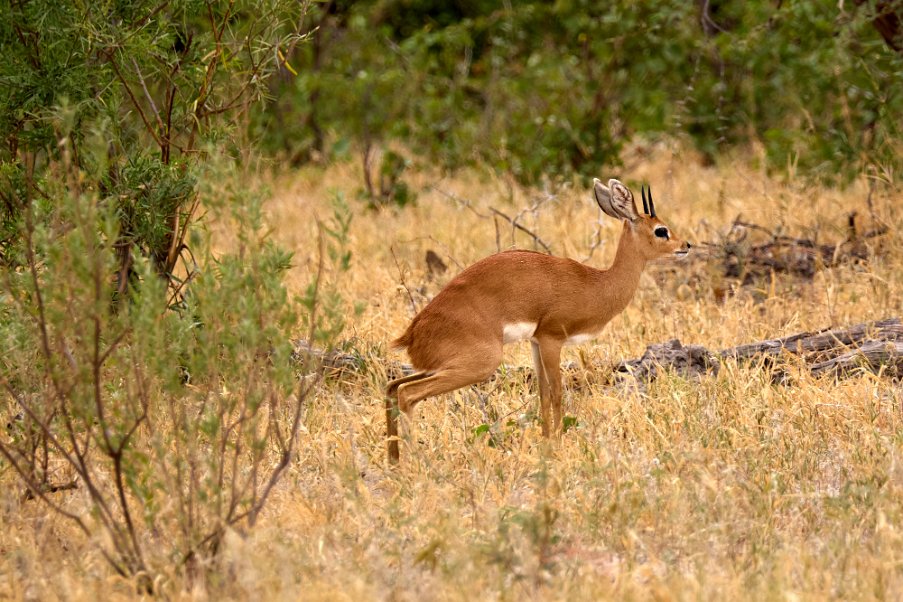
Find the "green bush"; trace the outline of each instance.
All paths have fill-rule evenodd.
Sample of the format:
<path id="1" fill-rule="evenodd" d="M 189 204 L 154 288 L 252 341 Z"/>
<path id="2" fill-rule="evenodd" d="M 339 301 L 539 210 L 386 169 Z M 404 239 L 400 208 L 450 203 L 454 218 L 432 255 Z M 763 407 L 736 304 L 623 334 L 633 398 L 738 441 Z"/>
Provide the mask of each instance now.
<path id="1" fill-rule="evenodd" d="M 0 65 L 0 178 L 0 262 L 14 266 L 20 258 L 15 246 L 24 208 L 37 196 L 46 204 L 55 200 L 42 191 L 52 165 L 74 166 L 72 187 L 96 195 L 104 204 L 115 206 L 120 223 L 116 271 L 120 274 L 120 291 L 126 288 L 135 253 L 151 258 L 155 271 L 164 278 L 171 277 L 196 211 L 196 170 L 211 142 L 235 154 L 236 120 L 268 92 L 267 77 L 284 66 L 283 53 L 299 41 L 295 29 L 306 5 L 287 0 L 241 0 L 225 3 L 192 0 L 78 3 L 39 0 L 0 3 L 0 51 L 4 58 Z"/>
<path id="2" fill-rule="evenodd" d="M 200 266 L 178 312 L 168 310 L 170 294 L 148 259 L 136 258 L 134 269 L 141 286 L 133 287 L 118 311 L 111 303 L 121 221 L 116 210 L 90 194 L 74 195 L 61 188 L 51 188 L 54 213 L 38 221 L 34 204 L 23 208 L 22 269 L 6 271 L 0 309 L 0 382 L 6 391 L 0 412 L 11 424 L 0 436 L 0 472 L 13 468 L 27 493 L 74 522 L 97 545 L 118 574 L 137 578 L 140 588 L 152 590 L 155 576 L 174 568 L 201 578 L 228 527 L 253 524 L 298 447 L 305 406 L 318 383 L 316 361 L 303 362 L 309 375 L 301 379 L 293 339 L 306 323 L 305 335 L 328 345 L 340 331 L 329 315 L 318 317 L 318 293 L 330 293 L 324 282 L 300 304 L 290 297 L 282 281 L 293 257 L 262 237 L 258 197 L 238 186 L 216 192 L 235 213 L 241 243 L 235 252 L 217 257 L 199 254 Z M 68 501 L 55 491 L 77 487 L 83 495 Z"/>
<path id="3" fill-rule="evenodd" d="M 712 161 L 732 146 L 763 143 L 770 167 L 782 169 L 790 163 L 805 175 L 842 182 L 870 167 L 900 167 L 903 57 L 882 39 L 872 22 L 881 11 L 897 10 L 878 0 L 846 4 L 823 0 L 777 3 L 764 1 L 658 2 L 651 1 L 595 3 L 584 0 L 509 3 L 487 0 L 464 3 L 366 0 L 318 4 L 307 16 L 312 42 L 298 47 L 292 60 L 300 76 L 275 85 L 276 101 L 254 117 L 256 131 L 270 151 L 285 153 L 297 160 L 346 152 L 353 141 L 365 158 L 372 148 L 400 141 L 418 158 L 449 169 L 478 162 L 532 184 L 550 178 L 588 177 L 617 164 L 624 144 L 637 136 L 656 137 L 663 134 L 684 137 Z"/>

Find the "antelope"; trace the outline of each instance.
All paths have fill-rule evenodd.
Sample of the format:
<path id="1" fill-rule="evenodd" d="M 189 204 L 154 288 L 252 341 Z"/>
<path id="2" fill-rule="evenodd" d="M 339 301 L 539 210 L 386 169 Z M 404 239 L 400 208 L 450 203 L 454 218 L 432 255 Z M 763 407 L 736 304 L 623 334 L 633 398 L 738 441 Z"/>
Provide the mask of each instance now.
<path id="1" fill-rule="evenodd" d="M 687 256 L 691 244 L 673 236 L 671 230 L 657 217 L 650 188 L 641 187 L 644 213 L 638 214 L 632 192 L 618 180 L 610 179 L 607 187 L 594 178 L 593 192 L 596 202 L 606 215 L 624 222 L 615 258 L 609 269 L 600 270 L 573 260 L 525 250 L 507 250 L 481 260 L 462 271 L 415 316 L 405 332 L 391 343 L 393 348 L 406 349 L 416 372 L 392 381 L 387 385 L 386 410 L 389 461 L 396 464 L 399 458 L 397 417 L 400 410 L 409 418 L 416 404 L 428 397 L 442 394 L 489 379 L 502 361 L 503 345 L 529 338 L 539 387 L 543 437 L 560 431 L 562 422 L 560 356 L 563 345 L 582 343 L 595 337 L 611 319 L 625 309 L 636 290 L 646 263 L 659 258 Z"/>

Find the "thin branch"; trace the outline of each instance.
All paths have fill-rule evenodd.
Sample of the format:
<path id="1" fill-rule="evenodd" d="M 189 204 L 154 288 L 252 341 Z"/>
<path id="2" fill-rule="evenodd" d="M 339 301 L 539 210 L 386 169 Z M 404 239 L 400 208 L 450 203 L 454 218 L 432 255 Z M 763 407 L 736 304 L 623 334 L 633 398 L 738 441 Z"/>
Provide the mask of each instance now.
<path id="1" fill-rule="evenodd" d="M 396 267 L 399 273 L 399 277 L 402 286 L 406 292 L 410 302 L 412 310 L 416 315 L 417 312 L 417 306 L 412 294 L 405 280 L 404 272 L 401 267 L 397 257 L 395 253 L 394 246 L 390 245 L 390 250 Z"/>
<path id="2" fill-rule="evenodd" d="M 588 252 L 586 256 L 580 260 L 582 264 L 588 261 L 593 257 L 596 250 L 602 243 L 602 221 L 598 219 L 591 239 L 592 241 L 588 249 Z"/>
<path id="3" fill-rule="evenodd" d="M 113 51 L 109 49 L 105 49 L 100 52 L 105 55 L 113 68 L 120 82 L 123 86 L 133 105 L 136 109 L 141 119 L 145 126 L 146 131 L 150 134 L 162 152 L 165 147 L 163 142 L 148 119 L 142 107 L 120 69 Z"/>
<path id="4" fill-rule="evenodd" d="M 166 8 L 170 4 L 170 0 L 165 0 L 145 15 L 130 23 L 126 30 L 127 31 L 131 32 L 125 40 L 136 34 L 141 28 L 160 12 Z"/>
<path id="5" fill-rule="evenodd" d="M 47 493 L 51 493 L 48 488 L 35 481 L 31 472 L 27 466 L 22 466 L 19 462 L 19 457 L 17 453 L 13 453 L 13 448 L 9 447 L 4 441 L 0 440 L 0 455 L 6 458 L 9 464 L 24 482 L 28 491 L 31 495 L 30 499 L 38 498 L 45 503 L 53 510 L 63 516 L 76 522 L 83 532 L 89 535 L 89 530 L 79 516 L 67 511 L 61 506 L 57 504 L 47 497 Z"/>
<path id="6" fill-rule="evenodd" d="M 139 66 L 135 58 L 132 56 L 132 64 L 134 68 L 145 97 L 149 104 L 157 122 L 160 131 L 164 131 L 164 125 L 158 110 L 152 96 L 147 87 Z"/>
<path id="7" fill-rule="evenodd" d="M 506 214 L 498 210 L 493 207 L 489 207 L 489 209 L 495 217 L 501 218 L 508 222 L 512 227 L 512 238 L 511 243 L 513 247 L 515 244 L 514 233 L 514 229 L 521 229 L 529 235 L 533 236 L 535 242 L 538 238 L 532 232 L 517 223 L 517 218 L 512 218 Z M 545 247 L 548 254 L 552 253 L 545 244 L 540 241 L 541 245 Z"/>
<path id="8" fill-rule="evenodd" d="M 519 216 L 513 218 L 501 211 L 492 207 L 487 208 L 492 214 L 501 218 L 508 222 L 513 228 L 521 231 L 531 237 L 534 243 L 542 247 L 548 255 L 552 255 L 552 251 L 549 245 L 544 241 L 533 231 L 518 223 Z M 471 201 L 464 199 L 435 187 L 432 188 L 440 194 L 462 205 L 467 208 L 476 215 L 484 219 L 488 219 L 493 216 L 481 213 L 473 207 Z"/>

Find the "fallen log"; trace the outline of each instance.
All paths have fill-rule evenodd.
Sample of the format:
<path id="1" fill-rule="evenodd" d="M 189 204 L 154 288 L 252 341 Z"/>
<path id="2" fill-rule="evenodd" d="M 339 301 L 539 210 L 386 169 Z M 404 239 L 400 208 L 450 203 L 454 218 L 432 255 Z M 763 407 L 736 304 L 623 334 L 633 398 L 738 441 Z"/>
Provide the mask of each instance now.
<path id="1" fill-rule="evenodd" d="M 879 341 L 868 341 L 855 350 L 847 352 L 830 359 L 810 365 L 810 370 L 813 374 L 818 375 L 833 372 L 838 375 L 845 375 L 866 370 L 881 375 L 899 378 L 903 375 L 903 342 L 897 341 Z"/>
<path id="2" fill-rule="evenodd" d="M 804 332 L 781 338 L 746 344 L 724 350 L 719 354 L 723 357 L 732 357 L 741 360 L 763 355 L 774 356 L 787 352 L 799 355 L 818 357 L 825 354 L 831 357 L 837 353 L 846 352 L 848 347 L 860 346 L 868 341 L 903 341 L 903 324 L 898 317 L 872 322 L 864 323 L 841 329 L 826 329 L 815 332 Z"/>
<path id="3" fill-rule="evenodd" d="M 867 261 L 872 253 L 867 242 L 876 239 L 872 244 L 880 245 L 882 236 L 888 232 L 887 226 L 879 225 L 861 233 L 855 211 L 847 216 L 847 238 L 831 243 L 820 243 L 813 239 L 792 237 L 754 223 L 746 222 L 737 217 L 728 231 L 720 236 L 720 242 L 702 242 L 702 247 L 708 253 L 700 253 L 696 256 L 708 260 L 716 258 L 721 262 L 724 276 L 738 280 L 743 285 L 749 285 L 775 273 L 784 273 L 809 280 L 822 268 Z"/>
<path id="4" fill-rule="evenodd" d="M 628 374 L 640 380 L 648 381 L 657 378 L 663 369 L 671 370 L 686 377 L 699 376 L 710 373 L 717 374 L 720 366 L 720 360 L 717 354 L 713 353 L 701 345 L 682 345 L 678 339 L 673 339 L 664 343 L 649 345 L 641 358 L 623 361 L 616 365 L 613 372 L 617 375 L 624 375 Z"/>
<path id="5" fill-rule="evenodd" d="M 743 362 L 759 361 L 773 368 L 775 380 L 786 381 L 787 371 L 778 365 L 787 355 L 802 358 L 812 374 L 818 376 L 832 373 L 839 377 L 845 377 L 865 370 L 884 376 L 903 379 L 903 323 L 898 317 L 859 324 L 850 327 L 799 333 L 784 337 L 744 344 L 714 352 L 701 345 L 684 345 L 677 339 L 649 346 L 640 358 L 625 360 L 608 369 L 600 366 L 598 372 L 618 378 L 632 377 L 642 381 L 650 381 L 669 371 L 685 377 L 700 377 L 707 374 L 717 374 L 724 360 Z M 312 358 L 325 371 L 327 376 L 336 380 L 350 380 L 368 369 L 368 359 L 361 354 L 338 351 L 325 351 L 312 347 L 305 341 L 295 341 L 295 354 L 299 361 Z M 385 368 L 388 377 L 393 378 L 412 373 L 413 369 L 408 363 L 388 362 Z M 563 368 L 572 370 L 577 366 L 570 365 Z"/>
<path id="6" fill-rule="evenodd" d="M 683 346 L 677 338 L 664 344 L 650 345 L 641 358 L 621 362 L 613 369 L 616 374 L 630 374 L 641 380 L 655 379 L 663 368 L 688 377 L 709 373 L 716 374 L 721 362 L 727 359 L 742 361 L 761 361 L 774 367 L 786 354 L 802 358 L 814 376 L 832 373 L 840 377 L 865 370 L 896 378 L 903 376 L 903 324 L 899 318 L 891 318 L 880 321 L 858 324 L 851 327 L 799 333 L 785 337 L 745 344 L 725 349 L 716 353 L 697 345 Z M 779 368 L 775 370 L 775 379 L 782 380 L 786 379 L 786 371 Z"/>

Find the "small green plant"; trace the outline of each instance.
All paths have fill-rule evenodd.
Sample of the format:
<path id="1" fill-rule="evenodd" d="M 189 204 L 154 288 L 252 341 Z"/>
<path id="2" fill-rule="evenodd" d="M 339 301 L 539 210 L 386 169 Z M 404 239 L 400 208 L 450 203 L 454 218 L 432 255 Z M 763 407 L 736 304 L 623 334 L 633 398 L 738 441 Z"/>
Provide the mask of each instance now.
<path id="1" fill-rule="evenodd" d="M 575 429 L 580 427 L 580 423 L 576 416 L 569 415 L 565 415 L 562 420 L 562 428 L 564 433 L 573 428 Z"/>
<path id="2" fill-rule="evenodd" d="M 326 344 L 334 341 L 345 327 L 346 319 L 344 301 L 335 288 L 335 280 L 350 269 L 352 256 L 349 246 L 349 234 L 353 215 L 342 193 L 339 191 L 334 193 L 332 204 L 332 215 L 329 220 L 317 222 L 320 232 L 320 267 L 299 300 L 300 304 L 308 310 L 308 316 L 314 322 L 308 322 L 308 326 L 313 335 L 310 343 Z M 363 310 L 363 305 L 358 303 L 354 307 L 354 314 L 359 315 Z M 325 261 L 329 261 L 329 269 L 326 269 Z"/>

